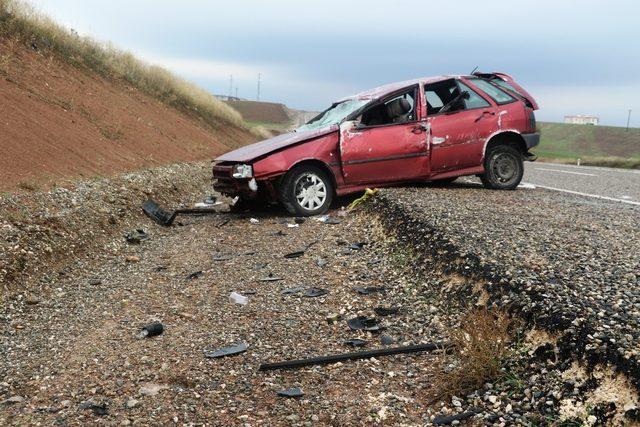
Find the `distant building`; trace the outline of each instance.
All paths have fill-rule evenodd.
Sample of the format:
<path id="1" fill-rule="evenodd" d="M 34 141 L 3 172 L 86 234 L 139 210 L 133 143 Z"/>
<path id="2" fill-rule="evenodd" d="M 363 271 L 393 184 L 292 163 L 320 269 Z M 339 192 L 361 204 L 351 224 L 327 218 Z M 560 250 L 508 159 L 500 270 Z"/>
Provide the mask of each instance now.
<path id="1" fill-rule="evenodd" d="M 595 116 L 587 115 L 568 115 L 564 117 L 564 123 L 572 124 L 595 125 L 599 125 L 599 117 Z"/>

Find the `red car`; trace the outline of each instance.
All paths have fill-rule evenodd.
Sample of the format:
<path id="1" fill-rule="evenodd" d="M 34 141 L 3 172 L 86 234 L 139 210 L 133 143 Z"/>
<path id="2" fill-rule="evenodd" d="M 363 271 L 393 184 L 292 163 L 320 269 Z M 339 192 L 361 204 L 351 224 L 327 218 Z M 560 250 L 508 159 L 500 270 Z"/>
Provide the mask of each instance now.
<path id="1" fill-rule="evenodd" d="M 516 188 L 522 179 L 525 160 L 536 160 L 530 149 L 539 143 L 534 113 L 538 107 L 535 100 L 508 75 L 501 73 L 475 73 L 468 76 L 443 76 L 396 83 L 370 90 L 341 100 L 295 131 L 232 151 L 217 158 L 213 170 L 215 189 L 229 196 L 239 196 L 241 202 L 281 202 L 292 215 L 309 216 L 324 213 L 330 206 L 334 196 L 361 191 L 368 187 L 379 187 L 419 181 L 450 182 L 463 175 L 478 175 L 487 188 L 508 190 Z"/>

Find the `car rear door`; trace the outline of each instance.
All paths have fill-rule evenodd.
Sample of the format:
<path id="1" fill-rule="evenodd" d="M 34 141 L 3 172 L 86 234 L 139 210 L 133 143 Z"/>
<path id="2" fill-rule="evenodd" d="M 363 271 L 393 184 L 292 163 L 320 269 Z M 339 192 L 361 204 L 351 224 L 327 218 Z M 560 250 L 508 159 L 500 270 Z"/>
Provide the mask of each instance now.
<path id="1" fill-rule="evenodd" d="M 456 81 L 459 90 L 470 92 L 470 100 L 464 100 L 464 108 L 453 111 L 433 114 L 428 111 L 428 121 L 430 130 L 431 152 L 431 171 L 432 175 L 481 165 L 485 140 L 497 126 L 497 113 L 496 106 L 489 100 L 461 82 Z"/>
<path id="2" fill-rule="evenodd" d="M 411 180 L 425 178 L 429 173 L 427 134 L 424 122 L 418 119 L 422 116 L 420 89 L 415 85 L 414 111 L 412 120 L 402 123 L 383 124 L 374 126 L 360 126 L 355 122 L 346 122 L 341 126 L 340 137 L 340 149 L 342 170 L 345 182 L 350 185 L 361 184 L 370 184 Z"/>

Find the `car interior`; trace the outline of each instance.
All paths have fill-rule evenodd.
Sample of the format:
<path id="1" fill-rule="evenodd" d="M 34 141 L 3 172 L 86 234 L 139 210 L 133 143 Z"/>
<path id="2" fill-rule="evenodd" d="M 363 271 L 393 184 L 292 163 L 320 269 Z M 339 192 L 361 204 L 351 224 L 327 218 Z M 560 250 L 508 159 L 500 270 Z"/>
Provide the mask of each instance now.
<path id="1" fill-rule="evenodd" d="M 425 85 L 425 93 L 427 104 L 427 111 L 428 115 L 432 115 L 439 114 L 445 106 L 449 105 L 446 111 L 451 112 L 465 109 L 465 99 L 459 96 L 460 94 L 460 90 L 455 80 L 451 79 Z"/>
<path id="2" fill-rule="evenodd" d="M 367 110 L 361 115 L 360 126 L 364 127 L 397 124 L 410 122 L 416 120 L 415 107 L 415 90 L 411 89 L 405 93 L 396 96 Z"/>

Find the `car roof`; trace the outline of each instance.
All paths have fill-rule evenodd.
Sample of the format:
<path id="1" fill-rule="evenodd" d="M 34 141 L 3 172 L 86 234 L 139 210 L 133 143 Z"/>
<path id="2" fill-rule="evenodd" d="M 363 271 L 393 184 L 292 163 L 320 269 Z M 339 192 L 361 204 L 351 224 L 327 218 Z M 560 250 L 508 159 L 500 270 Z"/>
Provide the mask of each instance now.
<path id="1" fill-rule="evenodd" d="M 335 102 L 338 103 L 354 99 L 367 100 L 371 100 L 379 98 L 385 95 L 412 85 L 421 83 L 426 84 L 447 80 L 453 78 L 468 77 L 461 75 L 443 75 L 439 76 L 426 77 L 397 82 L 388 84 L 364 91 L 341 99 Z"/>

